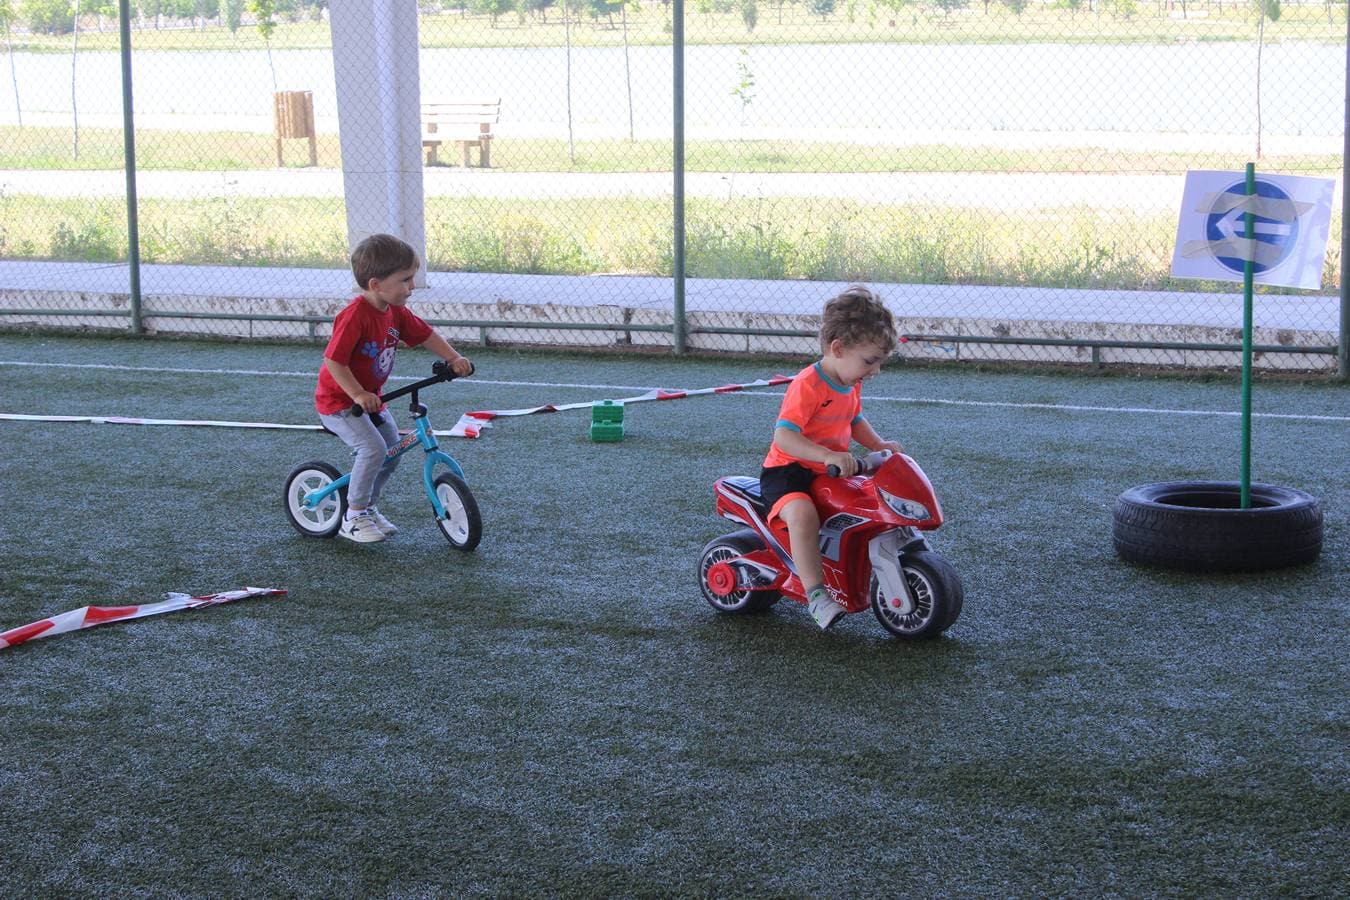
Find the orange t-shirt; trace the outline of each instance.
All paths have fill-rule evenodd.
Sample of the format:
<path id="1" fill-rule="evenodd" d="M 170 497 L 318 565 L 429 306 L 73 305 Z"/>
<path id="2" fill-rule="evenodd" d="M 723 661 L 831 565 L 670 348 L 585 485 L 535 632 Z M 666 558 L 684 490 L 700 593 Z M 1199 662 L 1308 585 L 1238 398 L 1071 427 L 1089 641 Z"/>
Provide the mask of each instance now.
<path id="1" fill-rule="evenodd" d="M 851 442 L 853 425 L 861 419 L 861 381 L 850 388 L 834 383 L 821 369 L 818 362 L 801 370 L 790 384 L 781 405 L 775 428 L 784 427 L 797 431 L 810 441 L 835 451 L 847 451 Z M 775 443 L 771 445 L 763 465 L 773 467 L 796 463 L 821 473 L 825 471 L 825 464 L 796 458 L 780 450 Z"/>

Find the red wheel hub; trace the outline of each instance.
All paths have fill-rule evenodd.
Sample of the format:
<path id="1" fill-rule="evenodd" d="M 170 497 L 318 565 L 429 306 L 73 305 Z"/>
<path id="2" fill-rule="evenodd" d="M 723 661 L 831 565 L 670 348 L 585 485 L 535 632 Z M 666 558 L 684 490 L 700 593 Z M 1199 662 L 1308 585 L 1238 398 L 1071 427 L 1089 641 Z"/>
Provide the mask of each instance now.
<path id="1" fill-rule="evenodd" d="M 711 592 L 718 597 L 724 597 L 734 592 L 738 587 L 735 572 L 727 562 L 718 562 L 709 569 L 707 575 L 707 583 Z"/>

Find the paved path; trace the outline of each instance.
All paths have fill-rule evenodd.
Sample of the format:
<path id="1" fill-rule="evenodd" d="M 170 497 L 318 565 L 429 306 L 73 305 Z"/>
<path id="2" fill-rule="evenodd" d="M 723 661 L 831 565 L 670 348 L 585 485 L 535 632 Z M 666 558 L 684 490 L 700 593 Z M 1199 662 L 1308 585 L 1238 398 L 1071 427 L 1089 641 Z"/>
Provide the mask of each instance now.
<path id="1" fill-rule="evenodd" d="M 1024 321 L 1242 327 L 1241 291 L 1225 294 L 897 284 L 874 284 L 897 315 L 940 319 L 954 318 L 997 322 Z M 673 282 L 667 278 L 636 276 L 567 276 L 429 272 L 426 286 L 415 291 L 412 302 L 434 301 L 666 310 L 673 308 Z M 351 276 L 347 270 L 148 265 L 142 268 L 142 294 L 278 299 L 339 299 L 352 293 Z M 824 301 L 847 285 L 841 282 L 819 282 L 717 279 L 689 279 L 685 290 L 687 311 L 772 315 L 816 315 Z M 0 261 L 0 293 L 10 293 L 8 305 L 15 306 L 24 291 L 65 291 L 110 294 L 128 294 L 128 266 L 118 264 Z M 1339 298 L 1322 295 L 1259 296 L 1254 311 L 1257 326 L 1302 331 L 1337 331 Z"/>

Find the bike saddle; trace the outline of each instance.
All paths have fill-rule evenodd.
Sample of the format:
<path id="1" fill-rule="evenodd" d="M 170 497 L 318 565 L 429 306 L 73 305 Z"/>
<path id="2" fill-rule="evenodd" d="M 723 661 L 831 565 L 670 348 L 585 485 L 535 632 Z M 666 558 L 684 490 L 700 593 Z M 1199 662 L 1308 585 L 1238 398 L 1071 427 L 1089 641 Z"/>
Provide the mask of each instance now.
<path id="1" fill-rule="evenodd" d="M 749 476 L 727 476 L 722 479 L 722 483 L 732 492 L 748 501 L 762 519 L 768 519 L 769 508 L 762 497 L 760 481 L 758 478 Z"/>

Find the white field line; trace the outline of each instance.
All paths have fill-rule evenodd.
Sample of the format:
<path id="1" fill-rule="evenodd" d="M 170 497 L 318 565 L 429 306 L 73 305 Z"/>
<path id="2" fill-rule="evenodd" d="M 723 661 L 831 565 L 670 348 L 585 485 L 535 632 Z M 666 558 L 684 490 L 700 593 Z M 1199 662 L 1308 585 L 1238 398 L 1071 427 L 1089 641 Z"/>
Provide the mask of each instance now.
<path id="1" fill-rule="evenodd" d="M 1000 401 L 959 400 L 946 398 L 881 396 L 868 394 L 865 398 L 868 403 L 886 402 L 913 405 L 934 405 L 1097 413 L 1234 417 L 1241 416 L 1240 410 L 1194 410 L 1142 407 L 1122 407 Z M 0 366 L 83 369 L 180 374 L 232 375 L 317 378 L 317 370 L 304 372 L 243 369 L 132 366 L 108 364 L 35 362 L 16 360 L 0 360 Z M 475 383 L 501 386 L 643 392 L 653 390 L 650 386 L 553 382 L 509 381 L 474 378 Z M 1251 417 L 1265 419 L 1328 422 L 1350 422 L 1350 416 L 1253 412 Z M 723 396 L 750 395 L 781 397 L 782 391 L 764 390 L 729 392 Z M 413 381 L 422 376 L 392 376 L 389 381 Z"/>

